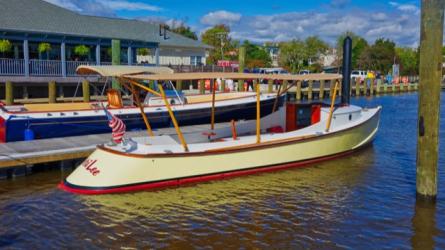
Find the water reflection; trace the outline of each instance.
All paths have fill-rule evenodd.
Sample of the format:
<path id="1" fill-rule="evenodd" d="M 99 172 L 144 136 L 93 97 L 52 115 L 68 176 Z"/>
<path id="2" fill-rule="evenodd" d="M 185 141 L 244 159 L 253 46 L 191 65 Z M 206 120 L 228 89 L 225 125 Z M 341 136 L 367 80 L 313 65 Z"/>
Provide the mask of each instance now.
<path id="1" fill-rule="evenodd" d="M 331 207 L 341 207 L 343 201 L 347 199 L 353 188 L 361 180 L 367 169 L 373 165 L 374 159 L 374 148 L 370 146 L 349 157 L 302 168 L 272 173 L 268 173 L 192 185 L 159 190 L 126 194 L 93 196 L 79 196 L 80 200 L 93 211 L 102 214 L 108 214 L 110 219 L 116 222 L 133 219 L 138 216 L 146 216 L 152 218 L 156 218 L 185 210 L 211 210 L 220 207 L 229 206 L 235 209 L 241 204 L 252 201 L 258 202 L 272 200 L 276 195 L 298 197 L 299 202 L 313 203 L 326 208 L 324 213 L 319 215 L 327 220 L 331 219 L 327 210 Z"/>
<path id="2" fill-rule="evenodd" d="M 56 189 L 57 183 L 66 175 L 57 171 L 40 173 L 24 178 L 0 182 L 0 247 L 19 249 L 40 248 L 73 249 L 133 248 L 137 249 L 156 248 L 190 249 L 199 248 L 218 248 L 331 249 L 433 249 L 445 249 L 445 135 L 445 119 L 441 119 L 437 206 L 433 207 L 415 203 L 416 167 L 417 94 L 412 94 L 367 98 L 351 98 L 354 103 L 369 107 L 383 105 L 380 130 L 372 146 L 344 158 L 303 168 L 271 173 L 267 173 L 182 187 L 129 194 L 88 197 L 73 195 Z M 445 118 L 445 95 L 442 95 L 441 118 Z"/>
<path id="3" fill-rule="evenodd" d="M 434 203 L 426 202 L 421 200 L 417 200 L 415 206 L 414 216 L 412 220 L 412 225 L 413 235 L 411 239 L 411 244 L 413 249 L 423 250 L 434 249 L 435 245 L 434 239 L 438 234 L 438 230 L 436 226 L 436 204 Z"/>

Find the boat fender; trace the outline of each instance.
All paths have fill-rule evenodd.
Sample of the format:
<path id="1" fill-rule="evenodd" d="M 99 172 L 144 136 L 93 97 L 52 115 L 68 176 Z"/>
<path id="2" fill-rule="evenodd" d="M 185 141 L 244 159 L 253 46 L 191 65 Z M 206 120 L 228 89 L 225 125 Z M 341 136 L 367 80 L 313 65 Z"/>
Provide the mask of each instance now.
<path id="1" fill-rule="evenodd" d="M 175 105 L 176 101 L 175 103 L 175 99 L 171 99 L 170 102 L 171 105 Z"/>
<path id="2" fill-rule="evenodd" d="M 31 141 L 35 139 L 35 135 L 33 130 L 29 128 L 28 128 L 24 130 L 24 141 Z"/>

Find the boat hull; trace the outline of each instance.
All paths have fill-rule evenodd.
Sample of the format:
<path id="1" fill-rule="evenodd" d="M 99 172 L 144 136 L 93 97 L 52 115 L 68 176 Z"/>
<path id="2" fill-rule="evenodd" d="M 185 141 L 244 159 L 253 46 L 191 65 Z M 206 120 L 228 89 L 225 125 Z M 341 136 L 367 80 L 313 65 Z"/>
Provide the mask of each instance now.
<path id="1" fill-rule="evenodd" d="M 216 151 L 176 154 L 138 155 L 127 155 L 104 148 L 99 148 L 59 186 L 64 189 L 71 192 L 83 194 L 101 194 L 134 191 L 144 189 L 165 187 L 203 181 L 282 169 L 301 166 L 346 155 L 370 143 L 377 133 L 380 113 L 379 107 L 370 118 L 359 125 L 328 134 L 303 138 L 291 138 L 283 141 L 261 144 L 256 146 L 227 149 L 223 149 Z"/>
<path id="2" fill-rule="evenodd" d="M 0 142 L 24 141 L 24 130 L 31 129 L 36 139 L 42 139 L 93 134 L 110 133 L 111 129 L 108 125 L 108 121 L 103 111 L 97 111 L 95 115 L 91 116 L 72 116 L 58 117 L 34 118 L 31 113 L 29 119 L 23 118 L 17 119 L 14 117 L 7 119 L 3 119 L 3 130 L 5 134 L 0 136 Z M 253 101 L 229 105 L 215 106 L 215 122 L 227 122 L 232 120 L 245 119 L 253 119 L 255 114 L 256 105 Z M 210 123 L 211 111 L 211 106 L 202 108 L 184 109 L 174 112 L 180 126 L 203 124 Z M 124 114 L 116 114 L 116 116 L 123 120 L 128 131 L 145 129 L 145 124 L 138 109 L 133 112 Z M 172 126 L 171 118 L 166 110 L 146 113 L 151 125 L 153 129 L 168 127 Z M 262 117 L 272 113 L 275 100 L 273 99 L 266 99 L 261 102 Z M 284 102 L 285 96 L 281 96 L 278 103 L 280 107 Z"/>

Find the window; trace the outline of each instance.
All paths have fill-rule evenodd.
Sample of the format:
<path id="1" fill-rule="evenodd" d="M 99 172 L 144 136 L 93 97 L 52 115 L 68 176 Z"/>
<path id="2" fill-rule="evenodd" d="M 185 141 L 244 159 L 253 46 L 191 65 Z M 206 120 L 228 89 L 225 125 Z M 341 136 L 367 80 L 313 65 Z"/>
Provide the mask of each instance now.
<path id="1" fill-rule="evenodd" d="M 197 66 L 202 64 L 202 57 L 200 56 L 191 56 L 190 61 L 191 65 Z"/>

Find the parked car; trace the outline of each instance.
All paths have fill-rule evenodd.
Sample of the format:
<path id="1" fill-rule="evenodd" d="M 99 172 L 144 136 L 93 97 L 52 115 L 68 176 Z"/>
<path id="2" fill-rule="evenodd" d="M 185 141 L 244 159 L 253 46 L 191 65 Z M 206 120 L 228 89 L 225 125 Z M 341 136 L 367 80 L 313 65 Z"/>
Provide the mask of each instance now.
<path id="1" fill-rule="evenodd" d="M 351 78 L 354 82 L 355 80 L 355 79 L 359 78 L 361 83 L 363 83 L 367 75 L 367 72 L 362 70 L 353 70 L 351 73 Z"/>

